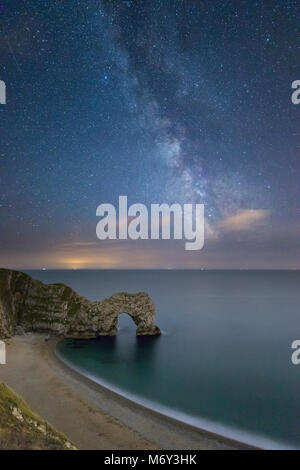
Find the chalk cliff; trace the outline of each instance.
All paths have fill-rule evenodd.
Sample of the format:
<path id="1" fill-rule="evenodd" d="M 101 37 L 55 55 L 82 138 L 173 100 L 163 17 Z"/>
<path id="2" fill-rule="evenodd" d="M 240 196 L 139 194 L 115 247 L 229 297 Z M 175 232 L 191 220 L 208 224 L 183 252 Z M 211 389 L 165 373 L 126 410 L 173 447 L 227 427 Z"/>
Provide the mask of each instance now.
<path id="1" fill-rule="evenodd" d="M 22 327 L 26 331 L 43 331 L 74 338 L 92 338 L 104 335 L 113 335 L 117 334 L 118 314 L 127 313 L 137 326 L 136 335 L 161 335 L 160 329 L 155 324 L 155 307 L 150 297 L 144 292 L 133 294 L 123 292 L 115 294 L 101 301 L 90 301 L 76 293 L 73 289 L 63 284 L 54 284 L 48 285 L 32 278 L 24 273 L 6 269 L 0 269 L 0 338 L 5 338 L 14 335 L 18 326 Z"/>

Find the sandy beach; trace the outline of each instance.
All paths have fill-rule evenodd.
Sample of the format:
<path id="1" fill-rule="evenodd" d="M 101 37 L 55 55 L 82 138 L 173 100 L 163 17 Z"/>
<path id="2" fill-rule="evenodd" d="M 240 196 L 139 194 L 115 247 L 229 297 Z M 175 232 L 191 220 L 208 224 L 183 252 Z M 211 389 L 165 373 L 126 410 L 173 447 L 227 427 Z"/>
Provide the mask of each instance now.
<path id="1" fill-rule="evenodd" d="M 27 334 L 23 336 L 16 336 L 6 342 L 7 348 L 7 364 L 0 367 L 0 381 L 6 383 L 22 396 L 35 411 L 57 429 L 65 434 L 79 449 L 128 450 L 143 449 L 147 450 L 162 449 L 174 450 L 179 449 L 187 449 L 191 450 L 202 449 L 245 449 L 250 447 L 204 431 L 198 430 L 152 411 L 134 403 L 87 379 L 63 364 L 56 356 L 54 352 L 57 338 L 39 334 Z"/>

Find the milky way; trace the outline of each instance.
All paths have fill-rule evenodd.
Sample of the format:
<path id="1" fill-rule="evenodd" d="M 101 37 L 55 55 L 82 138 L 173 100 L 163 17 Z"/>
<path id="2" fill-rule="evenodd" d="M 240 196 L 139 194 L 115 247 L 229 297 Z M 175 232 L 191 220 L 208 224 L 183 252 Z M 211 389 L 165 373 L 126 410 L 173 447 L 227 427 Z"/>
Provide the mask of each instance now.
<path id="1" fill-rule="evenodd" d="M 140 254 L 138 245 L 99 245 L 95 238 L 96 207 L 103 202 L 117 203 L 118 195 L 127 195 L 130 203 L 205 203 L 208 242 L 199 256 L 177 258 L 170 244 L 148 245 L 142 248 L 148 255 L 143 267 L 299 267 L 300 191 L 299 135 L 300 107 L 291 103 L 291 83 L 300 77 L 299 29 L 300 1 L 268 2 L 251 0 L 227 1 L 166 0 L 108 1 L 2 0 L 0 31 L 0 77 L 7 85 L 7 104 L 0 107 L 0 252 L 7 266 L 72 266 L 62 262 L 64 258 L 72 259 L 74 248 L 83 247 L 81 266 L 89 267 L 91 257 L 97 260 L 95 267 L 135 267 L 135 249 Z"/>

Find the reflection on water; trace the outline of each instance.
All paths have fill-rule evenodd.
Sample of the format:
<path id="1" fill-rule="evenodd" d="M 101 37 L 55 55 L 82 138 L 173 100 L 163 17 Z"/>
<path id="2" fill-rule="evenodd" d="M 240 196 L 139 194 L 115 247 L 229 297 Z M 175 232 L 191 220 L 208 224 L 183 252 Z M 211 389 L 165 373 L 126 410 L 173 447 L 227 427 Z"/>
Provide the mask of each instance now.
<path id="1" fill-rule="evenodd" d="M 140 360 L 151 362 L 153 362 L 155 358 L 155 352 L 157 351 L 157 347 L 158 343 L 161 339 L 161 337 L 159 336 L 138 336 L 136 337 L 135 348 L 135 354 L 134 361 L 137 362 Z"/>

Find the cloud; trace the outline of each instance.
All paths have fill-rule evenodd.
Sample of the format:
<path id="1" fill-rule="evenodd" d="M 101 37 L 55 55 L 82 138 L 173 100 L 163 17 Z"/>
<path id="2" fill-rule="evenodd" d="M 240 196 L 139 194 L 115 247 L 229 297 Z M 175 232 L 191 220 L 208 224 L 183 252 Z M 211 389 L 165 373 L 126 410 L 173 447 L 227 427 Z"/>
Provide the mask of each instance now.
<path id="1" fill-rule="evenodd" d="M 237 232 L 250 230 L 259 223 L 260 223 L 266 220 L 270 214 L 270 211 L 262 209 L 244 209 L 239 211 L 233 215 L 225 217 L 219 224 L 219 227 L 224 230 Z"/>

